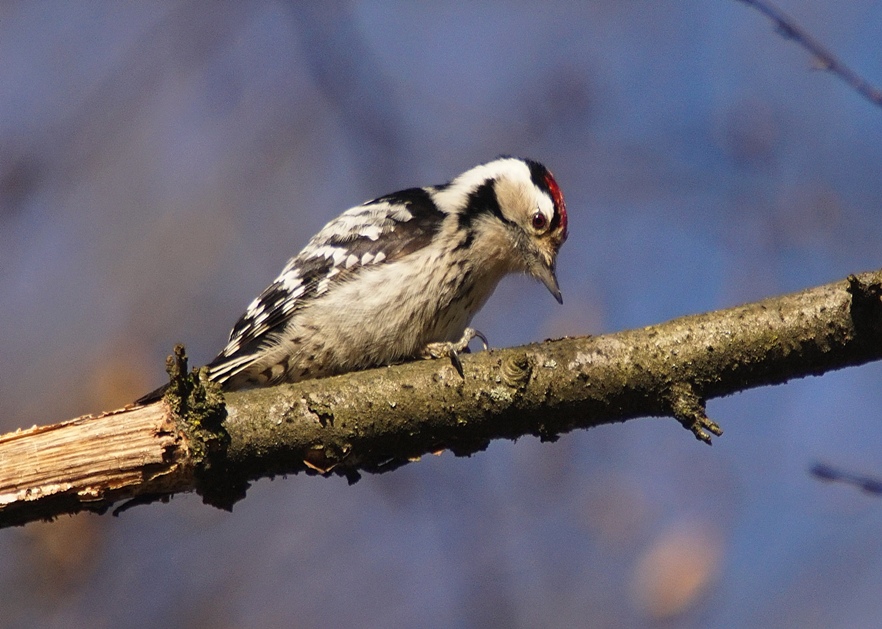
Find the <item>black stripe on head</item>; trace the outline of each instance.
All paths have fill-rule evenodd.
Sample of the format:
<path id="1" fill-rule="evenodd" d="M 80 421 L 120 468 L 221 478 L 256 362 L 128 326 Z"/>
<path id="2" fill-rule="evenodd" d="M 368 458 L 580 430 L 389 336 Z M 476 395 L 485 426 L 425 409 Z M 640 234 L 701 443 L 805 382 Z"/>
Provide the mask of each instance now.
<path id="1" fill-rule="evenodd" d="M 550 192 L 546 181 L 546 177 L 549 172 L 547 168 L 541 163 L 528 159 L 524 159 L 525 164 L 528 166 L 532 182 L 543 191 Z"/>
<path id="2" fill-rule="evenodd" d="M 495 189 L 495 179 L 488 179 L 468 195 L 465 211 L 459 215 L 459 223 L 461 227 L 469 227 L 474 219 L 483 214 L 490 214 L 494 216 L 504 223 L 513 223 L 503 215 Z"/>

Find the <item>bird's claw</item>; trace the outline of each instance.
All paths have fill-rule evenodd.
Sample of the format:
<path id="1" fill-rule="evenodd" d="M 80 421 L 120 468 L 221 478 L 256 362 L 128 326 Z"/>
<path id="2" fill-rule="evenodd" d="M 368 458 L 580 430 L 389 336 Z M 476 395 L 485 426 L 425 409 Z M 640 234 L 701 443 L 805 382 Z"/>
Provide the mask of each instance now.
<path id="1" fill-rule="evenodd" d="M 463 335 L 457 342 L 437 342 L 428 344 L 424 350 L 422 356 L 427 359 L 441 358 L 445 356 L 449 357 L 453 366 L 462 378 L 464 378 L 464 372 L 459 355 L 461 353 L 469 352 L 469 343 L 476 337 L 480 339 L 485 351 L 489 348 L 486 336 L 482 333 L 472 328 L 465 328 Z"/>

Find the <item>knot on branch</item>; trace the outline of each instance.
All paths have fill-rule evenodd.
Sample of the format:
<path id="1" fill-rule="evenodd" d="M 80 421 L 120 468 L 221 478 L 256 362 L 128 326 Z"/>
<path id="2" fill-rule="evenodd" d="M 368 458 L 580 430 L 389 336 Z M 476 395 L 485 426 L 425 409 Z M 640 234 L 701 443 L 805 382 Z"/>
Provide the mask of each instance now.
<path id="1" fill-rule="evenodd" d="M 690 383 L 680 382 L 671 386 L 668 395 L 668 401 L 672 414 L 684 427 L 692 432 L 697 439 L 707 444 L 712 445 L 711 437 L 708 431 L 716 436 L 721 436 L 723 432 L 719 425 L 708 418 L 706 414 L 706 405 L 704 399 L 697 394 Z"/>
<path id="2" fill-rule="evenodd" d="M 503 361 L 501 368 L 501 373 L 502 381 L 508 386 L 514 389 L 523 390 L 529 382 L 532 371 L 532 367 L 529 357 L 524 353 L 518 353 Z"/>

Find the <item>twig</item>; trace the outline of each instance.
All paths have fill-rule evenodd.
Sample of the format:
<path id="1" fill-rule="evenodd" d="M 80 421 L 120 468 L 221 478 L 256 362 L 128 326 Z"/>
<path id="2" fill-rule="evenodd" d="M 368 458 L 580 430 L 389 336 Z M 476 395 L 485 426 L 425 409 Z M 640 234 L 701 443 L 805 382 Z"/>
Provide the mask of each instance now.
<path id="1" fill-rule="evenodd" d="M 882 91 L 876 88 L 847 66 L 822 44 L 803 29 L 790 17 L 769 3 L 762 0 L 739 0 L 756 9 L 765 15 L 775 23 L 776 31 L 785 38 L 793 40 L 804 48 L 814 56 L 819 69 L 830 71 L 838 76 L 866 98 L 878 106 L 882 106 Z"/>
<path id="2" fill-rule="evenodd" d="M 866 475 L 845 471 L 823 463 L 817 463 L 810 468 L 810 473 L 821 480 L 833 482 L 839 482 L 852 485 L 868 493 L 876 495 L 882 495 L 882 481 L 878 478 Z"/>

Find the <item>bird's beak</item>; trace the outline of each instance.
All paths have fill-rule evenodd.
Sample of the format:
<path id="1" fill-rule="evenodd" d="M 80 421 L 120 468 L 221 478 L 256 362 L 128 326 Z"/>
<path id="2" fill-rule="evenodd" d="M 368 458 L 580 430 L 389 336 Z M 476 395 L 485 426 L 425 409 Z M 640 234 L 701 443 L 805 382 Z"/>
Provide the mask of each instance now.
<path id="1" fill-rule="evenodd" d="M 533 275 L 543 283 L 555 298 L 559 304 L 563 303 L 562 295 L 557 280 L 554 266 L 548 266 L 540 263 L 533 268 Z"/>

